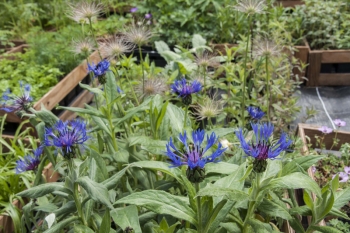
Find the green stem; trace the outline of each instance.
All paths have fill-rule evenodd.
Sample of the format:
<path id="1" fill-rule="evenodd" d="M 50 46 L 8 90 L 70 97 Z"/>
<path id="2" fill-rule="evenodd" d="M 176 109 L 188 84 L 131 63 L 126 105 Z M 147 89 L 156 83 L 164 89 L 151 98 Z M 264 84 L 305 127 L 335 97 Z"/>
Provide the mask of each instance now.
<path id="1" fill-rule="evenodd" d="M 199 196 L 196 197 L 197 205 L 197 216 L 198 226 L 197 231 L 198 233 L 202 233 L 202 214 L 201 201 L 201 197 Z M 199 183 L 195 183 L 196 194 L 197 192 L 197 195 L 200 189 L 199 184 Z"/>
<path id="2" fill-rule="evenodd" d="M 248 34 L 246 45 L 245 53 L 245 57 L 243 66 L 244 70 L 243 78 L 242 89 L 242 96 L 241 113 L 241 126 L 244 127 L 245 123 L 245 119 L 244 115 L 245 111 L 245 93 L 246 85 L 247 67 L 247 61 L 248 55 L 249 43 L 250 31 Z M 249 26 L 251 23 L 251 19 L 249 15 L 248 14 L 248 18 Z"/>
<path id="3" fill-rule="evenodd" d="M 244 221 L 243 226 L 243 233 L 249 233 L 250 231 L 250 226 L 248 223 L 249 220 L 254 213 L 255 210 L 256 200 L 258 196 L 260 187 L 260 173 L 256 173 L 255 185 L 253 185 L 252 195 L 252 199 L 250 199 L 254 201 L 250 201 L 249 204 L 247 214 Z"/>
<path id="4" fill-rule="evenodd" d="M 183 129 L 185 130 L 187 119 L 188 109 L 188 105 L 186 105 L 184 118 L 184 122 Z"/>
<path id="5" fill-rule="evenodd" d="M 270 120 L 270 77 L 268 67 L 268 61 L 269 57 L 267 55 L 265 58 L 265 64 L 266 80 L 266 88 L 267 104 L 267 116 L 269 122 Z"/>
<path id="6" fill-rule="evenodd" d="M 336 141 L 338 130 L 335 130 L 335 137 L 333 139 L 333 143 L 330 149 L 328 150 L 332 150 L 332 149 L 336 143 Z"/>
<path id="7" fill-rule="evenodd" d="M 145 82 L 144 71 L 143 58 L 142 56 L 141 45 L 138 46 L 139 48 L 140 62 L 142 70 L 142 74 L 143 86 L 143 94 L 145 93 L 144 86 Z"/>
<path id="8" fill-rule="evenodd" d="M 89 18 L 89 24 L 91 33 L 96 47 L 101 60 L 103 60 L 103 59 L 100 52 L 98 48 L 98 43 L 95 35 L 93 30 L 91 18 Z"/>
<path id="9" fill-rule="evenodd" d="M 47 156 L 45 155 L 41 161 L 41 163 L 40 163 L 36 173 L 36 176 L 34 181 L 34 185 L 33 185 L 34 187 L 38 185 L 39 185 L 40 181 L 42 177 L 42 173 L 45 166 Z"/>

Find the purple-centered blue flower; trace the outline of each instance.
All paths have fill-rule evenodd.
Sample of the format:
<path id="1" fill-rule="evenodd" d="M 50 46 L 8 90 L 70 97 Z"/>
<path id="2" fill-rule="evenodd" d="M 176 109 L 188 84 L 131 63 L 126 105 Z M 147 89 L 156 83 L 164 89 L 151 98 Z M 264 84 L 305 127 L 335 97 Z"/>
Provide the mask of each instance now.
<path id="1" fill-rule="evenodd" d="M 44 136 L 44 144 L 47 146 L 54 146 L 62 152 L 63 156 L 69 155 L 73 153 L 76 146 L 83 143 L 88 140 L 89 137 L 87 136 L 86 123 L 80 120 L 75 120 L 63 122 L 64 121 L 60 120 L 51 128 L 46 128 Z"/>
<path id="2" fill-rule="evenodd" d="M 194 93 L 201 91 L 202 87 L 201 83 L 199 81 L 195 80 L 191 83 L 187 83 L 186 79 L 184 78 L 180 79 L 182 80 L 176 80 L 171 86 L 171 90 L 180 97 L 184 98 Z"/>
<path id="3" fill-rule="evenodd" d="M 34 170 L 39 166 L 40 162 L 40 157 L 42 153 L 43 149 L 43 147 L 39 147 L 33 151 L 32 154 L 29 154 L 25 156 L 25 157 L 18 160 L 16 162 L 17 165 L 15 169 L 17 174 L 27 171 Z"/>
<path id="4" fill-rule="evenodd" d="M 242 129 L 236 131 L 236 135 L 240 141 L 241 147 L 247 155 L 252 157 L 258 160 L 275 159 L 280 153 L 286 150 L 290 146 L 292 142 L 285 133 L 282 133 L 279 140 L 274 143 L 269 143 L 269 139 L 273 133 L 274 128 L 273 124 L 269 123 L 260 124 L 260 123 L 255 124 L 251 123 L 255 136 L 255 140 L 252 139 L 248 142 L 245 140 Z"/>
<path id="5" fill-rule="evenodd" d="M 207 156 L 204 156 L 207 151 L 215 144 L 217 143 L 218 139 L 214 133 L 207 135 L 206 145 L 202 146 L 205 136 L 205 130 L 197 130 L 192 132 L 193 145 L 187 141 L 187 137 L 186 130 L 183 135 L 180 133 L 178 138 L 185 148 L 182 150 L 177 149 L 174 144 L 171 137 L 170 140 L 166 146 L 167 152 L 166 150 L 166 155 L 171 159 L 172 167 L 176 167 L 184 165 L 188 165 L 189 169 L 194 169 L 198 167 L 204 168 L 205 164 L 211 162 L 217 162 L 216 159 L 227 149 L 222 147 L 221 143 L 218 144 L 218 148 L 211 154 Z"/>
<path id="6" fill-rule="evenodd" d="M 0 106 L 1 104 L 0 110 L 2 110 L 8 112 L 17 112 L 22 110 L 26 111 L 30 110 L 29 109 L 32 105 L 33 100 L 31 96 L 30 95 L 31 85 L 27 84 L 23 86 L 23 84 L 20 80 L 20 86 L 21 94 L 20 96 L 14 95 L 16 94 L 11 93 L 10 89 L 7 89 L 2 95 L 2 97 L 0 101 Z"/>
<path id="7" fill-rule="evenodd" d="M 93 62 L 91 65 L 88 62 L 88 70 L 89 72 L 93 72 L 94 76 L 95 77 L 99 77 L 105 75 L 105 74 L 109 69 L 110 63 L 109 61 L 104 59 L 105 60 L 100 61 L 96 66 Z"/>
<path id="8" fill-rule="evenodd" d="M 129 10 L 131 11 L 129 12 L 134 13 L 139 9 L 137 7 L 134 7 Z"/>
<path id="9" fill-rule="evenodd" d="M 251 118 L 255 120 L 259 120 L 266 114 L 258 107 L 252 106 L 248 106 L 250 107 L 247 107 L 247 110 Z"/>

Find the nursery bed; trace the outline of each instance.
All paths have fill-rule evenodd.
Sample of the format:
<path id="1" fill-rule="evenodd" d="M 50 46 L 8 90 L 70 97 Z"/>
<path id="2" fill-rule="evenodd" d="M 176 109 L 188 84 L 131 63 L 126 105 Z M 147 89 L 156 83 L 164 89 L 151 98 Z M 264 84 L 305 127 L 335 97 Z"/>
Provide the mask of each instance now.
<path id="1" fill-rule="evenodd" d="M 300 93 L 296 94 L 301 96 L 298 101 L 298 106 L 302 107 L 301 111 L 297 117 L 297 119 L 294 123 L 294 128 L 299 123 L 304 123 L 322 126 L 327 126 L 331 128 L 333 127 L 330 118 L 333 120 L 338 119 L 344 120 L 348 124 L 340 129 L 348 132 L 350 129 L 350 108 L 347 106 L 350 106 L 350 86 L 345 86 L 343 87 L 322 87 L 314 88 L 300 87 Z M 304 122 L 303 118 L 306 116 L 306 108 L 310 108 L 312 107 L 318 111 L 316 115 L 310 119 L 309 119 Z M 317 95 L 317 90 L 320 96 Z M 327 115 L 328 112 L 329 118 Z"/>
<path id="2" fill-rule="evenodd" d="M 53 109 L 58 105 L 63 106 L 80 107 L 84 107 L 84 103 L 88 103 L 93 99 L 93 94 L 87 91 L 82 89 L 79 85 L 80 81 L 81 82 L 88 85 L 91 81 L 87 71 L 87 64 L 85 60 L 84 62 L 79 65 L 72 71 L 67 75 L 57 84 L 39 100 L 33 105 L 36 110 L 40 110 L 42 105 L 48 110 L 52 110 L 60 119 L 65 120 L 70 120 L 75 118 L 76 114 L 72 112 L 68 111 L 57 110 Z M 13 134 L 16 130 L 18 126 L 22 121 L 18 116 L 13 113 L 8 113 L 6 121 L 7 123 L 4 130 L 3 134 Z M 97 52 L 90 55 L 89 60 L 91 62 L 97 63 L 101 60 Z M 0 111 L 0 115 L 4 115 L 6 113 L 4 111 Z"/>

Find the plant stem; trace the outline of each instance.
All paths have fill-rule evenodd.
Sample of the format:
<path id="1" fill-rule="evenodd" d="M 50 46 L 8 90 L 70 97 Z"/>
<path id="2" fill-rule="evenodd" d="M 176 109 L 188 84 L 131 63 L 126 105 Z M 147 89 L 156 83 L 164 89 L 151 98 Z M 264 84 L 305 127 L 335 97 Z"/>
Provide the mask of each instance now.
<path id="1" fill-rule="evenodd" d="M 103 60 L 103 59 L 100 52 L 98 48 L 98 43 L 93 30 L 91 18 L 89 18 L 89 21 L 90 29 L 95 45 L 101 60 Z"/>
<path id="2" fill-rule="evenodd" d="M 243 66 L 244 66 L 243 80 L 242 87 L 242 96 L 241 113 L 241 126 L 244 127 L 245 123 L 245 119 L 244 115 L 245 111 L 245 93 L 246 85 L 247 67 L 247 60 L 248 56 L 249 42 L 250 33 L 248 33 L 247 42 L 245 52 L 245 57 Z M 248 14 L 248 18 L 249 26 L 251 23 L 251 18 Z"/>
<path id="3" fill-rule="evenodd" d="M 266 80 L 266 88 L 267 104 L 267 116 L 269 122 L 270 120 L 270 77 L 268 67 L 269 69 L 268 64 L 269 58 L 267 55 L 265 58 L 265 64 Z"/>
<path id="4" fill-rule="evenodd" d="M 249 203 L 247 214 L 244 221 L 243 226 L 243 233 L 250 233 L 250 228 L 249 230 L 250 225 L 248 223 L 249 220 L 254 213 L 255 209 L 256 201 L 255 201 L 258 196 L 260 187 L 260 174 L 262 173 L 256 173 L 255 186 L 253 183 L 252 197 L 251 201 Z"/>
<path id="5" fill-rule="evenodd" d="M 197 205 L 197 210 L 198 226 L 197 231 L 198 233 L 202 233 L 202 214 L 201 201 L 201 197 L 199 196 L 196 197 Z M 197 193 L 198 195 L 199 189 L 200 191 L 199 183 L 195 183 L 196 194 Z"/>
<path id="6" fill-rule="evenodd" d="M 145 93 L 144 86 L 145 81 L 144 72 L 143 59 L 141 49 L 141 45 L 138 46 L 139 48 L 140 62 L 142 70 L 142 74 L 143 86 L 143 94 Z"/>
<path id="7" fill-rule="evenodd" d="M 188 105 L 186 105 L 184 119 L 183 129 L 185 130 L 187 119 L 188 109 Z"/>

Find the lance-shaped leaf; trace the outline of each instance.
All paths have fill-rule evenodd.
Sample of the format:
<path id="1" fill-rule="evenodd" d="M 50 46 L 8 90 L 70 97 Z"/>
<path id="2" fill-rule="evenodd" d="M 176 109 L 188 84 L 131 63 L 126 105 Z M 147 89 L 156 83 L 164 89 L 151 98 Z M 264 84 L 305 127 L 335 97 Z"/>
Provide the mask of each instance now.
<path id="1" fill-rule="evenodd" d="M 48 183 L 36 186 L 29 189 L 21 192 L 17 194 L 19 196 L 31 198 L 37 198 L 43 196 L 47 194 L 53 193 L 55 191 L 59 191 L 63 192 L 67 194 L 72 194 L 72 193 L 69 189 L 65 188 L 63 183 L 57 182 L 53 182 L 55 183 Z"/>
<path id="2" fill-rule="evenodd" d="M 76 182 L 77 183 L 86 190 L 90 198 L 97 202 L 101 203 L 105 205 L 111 209 L 113 209 L 113 207 L 110 202 L 109 200 L 109 196 L 107 188 L 102 184 L 96 182 L 90 179 L 89 177 L 85 176 L 84 177 L 80 177 Z"/>
<path id="3" fill-rule="evenodd" d="M 170 194 L 164 191 L 152 190 L 145 190 L 145 191 L 134 193 L 119 200 L 114 204 L 121 204 L 121 203 L 134 205 L 141 206 L 159 214 L 168 214 L 174 217 L 185 220 L 195 225 L 197 225 L 196 215 L 194 211 L 189 207 L 188 199 Z"/>
<path id="4" fill-rule="evenodd" d="M 197 196 L 208 196 L 215 197 L 222 196 L 227 199 L 233 201 L 239 202 L 247 200 L 249 200 L 249 195 L 246 193 L 240 190 L 237 190 L 229 188 L 216 187 L 216 186 L 208 184 L 205 188 L 201 189 L 197 194 Z"/>
<path id="5" fill-rule="evenodd" d="M 288 189 L 303 189 L 308 190 L 315 193 L 316 195 L 320 197 L 322 196 L 321 191 L 317 183 L 308 176 L 298 172 L 297 173 L 293 173 L 286 176 L 274 179 L 264 186 L 261 190 L 265 190 Z"/>
<path id="6" fill-rule="evenodd" d="M 55 224 L 50 228 L 43 233 L 54 233 L 59 232 L 65 228 L 65 227 L 73 222 L 78 220 L 80 218 L 77 216 L 73 216 L 68 218 L 64 220 L 63 220 L 56 224 Z"/>
<path id="7" fill-rule="evenodd" d="M 111 212 L 111 216 L 116 224 L 124 230 L 128 227 L 131 227 L 134 231 L 136 233 L 142 233 L 142 232 L 139 221 L 138 212 L 137 207 L 133 205 L 125 207 L 116 209 L 115 209 Z"/>
<path id="8" fill-rule="evenodd" d="M 125 173 L 130 166 L 130 165 L 126 167 L 121 170 L 120 171 L 109 178 L 103 181 L 102 184 L 103 185 L 108 189 L 106 190 L 109 190 L 115 187 L 119 181 Z"/>

